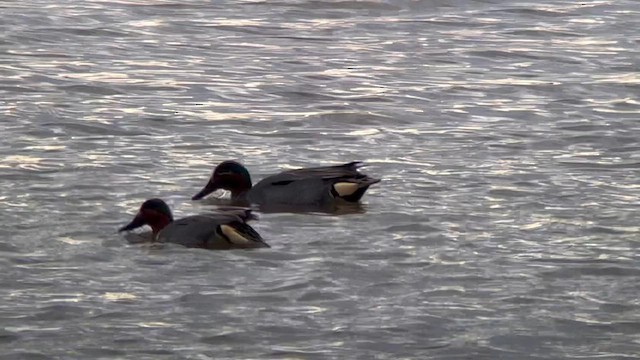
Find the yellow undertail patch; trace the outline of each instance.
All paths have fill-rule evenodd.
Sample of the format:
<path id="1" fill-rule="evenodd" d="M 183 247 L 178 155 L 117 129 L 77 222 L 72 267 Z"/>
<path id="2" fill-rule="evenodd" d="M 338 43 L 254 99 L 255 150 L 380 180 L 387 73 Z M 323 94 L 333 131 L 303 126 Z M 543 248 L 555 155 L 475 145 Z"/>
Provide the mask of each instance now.
<path id="1" fill-rule="evenodd" d="M 342 197 L 351 195 L 357 191 L 359 187 L 358 184 L 354 183 L 346 182 L 339 182 L 335 184 L 334 183 L 333 187 L 338 196 Z"/>
<path id="2" fill-rule="evenodd" d="M 253 242 L 243 236 L 231 226 L 227 225 L 221 225 L 220 228 L 223 234 L 233 243 L 237 245 L 245 245 L 250 244 Z"/>

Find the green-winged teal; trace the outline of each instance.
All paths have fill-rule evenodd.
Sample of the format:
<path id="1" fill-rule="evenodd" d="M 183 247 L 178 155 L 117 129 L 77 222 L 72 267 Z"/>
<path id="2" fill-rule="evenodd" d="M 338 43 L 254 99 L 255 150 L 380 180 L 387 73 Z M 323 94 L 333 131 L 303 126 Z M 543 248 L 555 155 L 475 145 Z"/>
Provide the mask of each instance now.
<path id="1" fill-rule="evenodd" d="M 380 179 L 373 178 L 359 172 L 358 168 L 362 166 L 362 162 L 352 162 L 340 165 L 299 169 L 286 171 L 266 177 L 253 186 L 249 172 L 243 165 L 234 161 L 224 161 L 215 168 L 209 181 L 203 189 L 191 198 L 194 200 L 198 200 L 219 189 L 223 189 L 231 191 L 232 200 L 245 203 L 262 205 L 323 206 L 334 203 L 340 199 L 347 202 L 358 202 L 370 186 L 380 181 Z"/>
<path id="2" fill-rule="evenodd" d="M 154 241 L 180 244 L 186 247 L 193 247 L 220 250 L 239 248 L 256 248 L 269 246 L 262 238 L 246 221 L 252 218 L 249 210 L 226 210 L 215 213 L 191 216 L 179 219 L 174 221 L 168 205 L 162 199 L 149 199 L 143 203 L 133 220 L 128 224 L 119 229 L 119 232 L 132 230 L 148 224 L 152 228 Z"/>

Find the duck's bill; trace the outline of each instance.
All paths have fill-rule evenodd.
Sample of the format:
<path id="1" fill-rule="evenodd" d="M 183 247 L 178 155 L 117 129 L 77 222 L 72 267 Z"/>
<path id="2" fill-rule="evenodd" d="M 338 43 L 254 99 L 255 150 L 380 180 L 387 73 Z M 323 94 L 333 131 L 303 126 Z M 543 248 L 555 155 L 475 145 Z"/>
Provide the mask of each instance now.
<path id="1" fill-rule="evenodd" d="M 139 215 L 137 215 L 130 223 L 122 227 L 118 230 L 118 232 L 129 231 L 140 227 L 146 224 L 145 220 Z"/>
<path id="2" fill-rule="evenodd" d="M 217 190 L 218 190 L 218 186 L 211 182 L 209 182 L 202 190 L 192 197 L 192 200 L 199 200 L 212 193 Z"/>

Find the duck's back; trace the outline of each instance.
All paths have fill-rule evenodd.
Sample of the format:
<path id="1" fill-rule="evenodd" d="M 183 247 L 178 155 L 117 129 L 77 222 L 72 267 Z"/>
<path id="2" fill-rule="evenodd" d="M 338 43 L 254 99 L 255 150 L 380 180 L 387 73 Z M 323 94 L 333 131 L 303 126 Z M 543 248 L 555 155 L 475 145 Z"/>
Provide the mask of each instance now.
<path id="1" fill-rule="evenodd" d="M 288 205 L 304 205 L 321 206 L 333 202 L 336 196 L 332 195 L 332 190 L 335 184 L 342 182 L 353 184 L 363 188 L 362 194 L 370 184 L 380 181 L 357 171 L 360 162 L 353 162 L 341 165 L 291 170 L 267 177 L 256 184 L 247 194 L 247 199 L 252 203 L 273 205 L 277 204 Z"/>
<path id="2" fill-rule="evenodd" d="M 191 216 L 179 219 L 171 223 L 158 234 L 157 242 L 162 242 L 175 243 L 187 247 L 194 247 L 220 250 L 236 248 L 263 247 L 267 247 L 258 233 L 245 222 L 246 218 L 233 212 L 208 214 Z"/>
<path id="3" fill-rule="evenodd" d="M 207 242 L 211 237 L 215 236 L 218 226 L 222 223 L 219 219 L 206 215 L 196 215 L 179 219 L 171 223 L 158 234 L 158 242 L 176 243 L 188 247 L 206 247 Z"/>
<path id="4" fill-rule="evenodd" d="M 264 204 L 303 205 L 321 205 L 327 201 L 331 200 L 329 195 L 332 184 L 318 177 L 314 177 L 297 179 L 292 179 L 288 176 L 283 177 L 279 174 L 267 178 L 261 181 L 252 188 L 248 193 L 247 198 L 251 203 Z"/>

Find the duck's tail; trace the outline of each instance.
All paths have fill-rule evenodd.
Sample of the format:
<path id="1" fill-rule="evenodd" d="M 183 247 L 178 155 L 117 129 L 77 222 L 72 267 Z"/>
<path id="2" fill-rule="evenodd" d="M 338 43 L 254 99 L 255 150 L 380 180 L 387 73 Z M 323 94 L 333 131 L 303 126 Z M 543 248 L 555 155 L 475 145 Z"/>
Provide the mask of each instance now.
<path id="1" fill-rule="evenodd" d="M 235 246 L 241 248 L 247 248 L 270 247 L 264 240 L 257 231 L 247 224 L 243 222 L 236 222 L 238 221 L 222 225 L 219 226 L 220 234 L 228 241 Z"/>
<path id="2" fill-rule="evenodd" d="M 353 181 L 342 181 L 334 183 L 331 190 L 331 193 L 334 198 L 340 198 L 349 202 L 356 202 L 360 200 L 370 186 L 381 181 L 381 179 L 373 178 L 365 175 L 361 175 L 363 176 L 358 178 Z"/>

